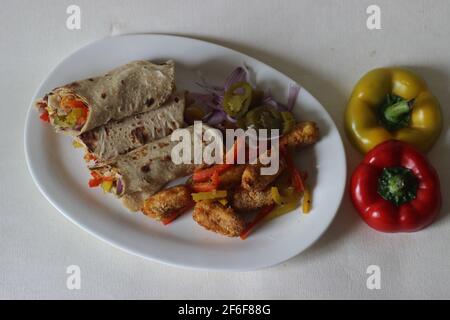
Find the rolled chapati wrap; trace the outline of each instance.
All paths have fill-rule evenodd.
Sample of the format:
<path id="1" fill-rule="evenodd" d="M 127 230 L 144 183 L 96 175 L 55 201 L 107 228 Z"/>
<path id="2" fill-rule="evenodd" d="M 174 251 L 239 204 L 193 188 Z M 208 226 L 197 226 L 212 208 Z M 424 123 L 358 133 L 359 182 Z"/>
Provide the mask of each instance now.
<path id="1" fill-rule="evenodd" d="M 134 61 L 111 71 L 104 75 L 75 82 L 56 88 L 35 104 L 41 114 L 41 119 L 49 121 L 56 131 L 76 136 L 114 120 L 120 120 L 132 115 L 141 113 L 156 109 L 166 102 L 174 90 L 175 86 L 175 71 L 174 62 L 170 60 L 162 64 L 155 64 L 148 61 Z"/>
<path id="2" fill-rule="evenodd" d="M 181 142 L 175 141 L 171 141 L 171 135 L 147 144 L 126 154 L 117 157 L 113 163 L 97 167 L 91 168 L 92 179 L 89 183 L 90 187 L 94 187 L 101 186 L 104 191 L 112 193 L 123 200 L 126 207 L 133 211 L 139 210 L 145 198 L 156 193 L 163 188 L 166 184 L 175 179 L 187 176 L 193 173 L 195 169 L 202 166 L 194 164 L 194 155 L 193 144 L 190 145 L 192 161 L 187 164 L 177 164 L 172 157 L 172 149 Z M 193 126 L 179 130 L 185 130 L 189 133 L 192 142 L 196 135 L 203 148 L 206 144 L 202 136 L 204 131 L 211 128 L 203 124 L 201 132 L 196 132 Z"/>
<path id="3" fill-rule="evenodd" d="M 82 134 L 75 138 L 74 145 L 77 147 L 84 147 L 86 151 L 85 158 L 89 166 L 94 166 L 102 163 L 106 164 L 112 161 L 119 156 L 138 148 L 146 144 L 167 136 L 175 130 L 184 126 L 185 92 L 179 92 L 172 95 L 167 102 L 158 109 L 130 116 L 124 119 L 112 121 L 103 126 L 93 129 Z"/>

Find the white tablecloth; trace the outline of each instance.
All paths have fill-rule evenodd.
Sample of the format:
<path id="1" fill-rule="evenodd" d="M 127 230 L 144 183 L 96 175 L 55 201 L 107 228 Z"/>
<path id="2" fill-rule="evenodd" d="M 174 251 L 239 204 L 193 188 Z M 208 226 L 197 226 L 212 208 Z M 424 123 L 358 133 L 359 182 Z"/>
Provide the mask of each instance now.
<path id="1" fill-rule="evenodd" d="M 450 3 L 446 0 L 382 0 L 372 1 L 350 0 L 256 1 L 194 0 L 112 1 L 101 0 L 47 1 L 3 0 L 0 12 L 0 86 L 2 95 L 0 125 L 1 136 L 0 145 L 0 298 L 217 298 L 286 298 L 450 298 L 450 226 L 448 192 L 450 185 L 450 132 L 448 128 L 450 97 Z M 422 232 L 408 235 L 386 235 L 370 230 L 359 218 L 346 197 L 332 226 L 318 242 L 304 253 L 277 267 L 254 272 L 236 273 L 193 271 L 164 266 L 130 255 L 96 239 L 68 221 L 44 199 L 32 181 L 26 167 L 23 149 L 24 120 L 31 99 L 36 89 L 56 63 L 81 46 L 114 33 L 128 33 L 132 32 L 153 32 L 186 35 L 218 43 L 246 53 L 271 65 L 298 81 L 322 102 L 334 119 L 342 133 L 343 112 L 352 87 L 362 74 L 374 67 L 396 65 L 409 67 L 422 75 L 442 103 L 445 119 L 445 128 L 439 141 L 429 155 L 440 174 L 444 199 L 442 214 L 436 223 Z M 66 8 L 70 3 L 80 6 L 82 15 L 81 30 L 71 31 L 66 28 Z M 382 30 L 369 31 L 366 26 L 366 9 L 373 2 L 380 6 Z M 66 267 L 77 264 L 81 270 L 81 290 L 68 290 L 66 286 Z M 368 265 L 378 265 L 381 270 L 381 290 L 369 290 L 366 286 Z M 361 158 L 344 137 L 350 172 Z"/>

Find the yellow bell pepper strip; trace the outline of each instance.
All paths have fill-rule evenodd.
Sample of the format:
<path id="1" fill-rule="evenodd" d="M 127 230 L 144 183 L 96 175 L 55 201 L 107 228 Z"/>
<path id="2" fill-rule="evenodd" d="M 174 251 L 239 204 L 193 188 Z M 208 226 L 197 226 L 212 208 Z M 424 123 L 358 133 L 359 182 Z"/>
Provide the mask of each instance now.
<path id="1" fill-rule="evenodd" d="M 77 140 L 73 140 L 72 142 L 72 146 L 75 148 L 80 149 L 78 148 L 82 148 L 84 147 L 83 144 L 82 144 L 78 141 Z"/>
<path id="2" fill-rule="evenodd" d="M 107 181 L 103 181 L 101 185 L 102 188 L 105 193 L 109 193 L 111 190 L 113 186 L 113 181 L 111 180 L 105 180 Z"/>
<path id="3" fill-rule="evenodd" d="M 225 190 L 214 190 L 216 191 L 205 192 L 193 193 L 192 195 L 192 199 L 196 202 L 204 200 L 212 200 L 226 198 L 227 196 L 227 191 Z"/>
<path id="4" fill-rule="evenodd" d="M 278 188 L 276 187 L 272 187 L 271 190 L 272 199 L 273 199 L 275 203 L 279 205 L 283 205 L 283 199 L 279 192 Z"/>
<path id="5" fill-rule="evenodd" d="M 97 172 L 93 171 L 91 173 L 92 179 L 90 179 L 88 184 L 90 188 L 94 188 L 100 186 L 103 190 L 105 192 L 110 192 L 114 184 L 115 179 L 113 177 L 109 177 L 103 176 Z"/>
<path id="6" fill-rule="evenodd" d="M 286 188 L 285 192 L 286 196 L 281 195 L 279 191 L 278 187 L 274 186 L 275 187 L 271 187 L 271 192 L 272 198 L 276 204 L 282 206 L 295 200 L 298 199 L 298 194 L 294 194 L 292 188 Z"/>
<path id="7" fill-rule="evenodd" d="M 293 198 L 290 202 L 285 203 L 284 205 L 278 206 L 267 216 L 266 215 L 265 221 L 269 221 L 282 216 L 293 211 L 297 209 L 299 205 L 300 196 L 297 195 L 297 196 Z"/>
<path id="8" fill-rule="evenodd" d="M 311 208 L 312 198 L 312 194 L 309 188 L 305 185 L 305 189 L 304 190 L 302 207 L 303 211 L 304 214 L 308 214 L 310 212 Z"/>
<path id="9" fill-rule="evenodd" d="M 360 152 L 366 153 L 382 142 L 393 139 L 403 141 L 411 144 L 423 152 L 429 151 L 439 136 L 442 128 L 442 117 L 439 103 L 429 90 L 425 82 L 418 76 L 410 71 L 399 68 L 379 68 L 371 71 L 362 77 L 360 81 L 356 84 L 347 107 L 345 117 L 345 126 L 349 139 Z"/>

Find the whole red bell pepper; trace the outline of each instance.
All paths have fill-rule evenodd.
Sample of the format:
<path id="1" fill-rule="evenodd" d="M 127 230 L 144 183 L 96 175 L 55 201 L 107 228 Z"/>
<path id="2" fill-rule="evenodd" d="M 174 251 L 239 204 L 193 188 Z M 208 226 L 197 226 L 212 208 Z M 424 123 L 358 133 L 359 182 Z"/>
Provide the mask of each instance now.
<path id="1" fill-rule="evenodd" d="M 369 152 L 353 174 L 351 180 L 351 196 L 353 204 L 365 222 L 374 229 L 384 232 L 413 232 L 422 229 L 434 221 L 441 208 L 441 195 L 439 178 L 435 170 L 424 156 L 408 144 L 397 140 L 391 140 L 378 145 Z"/>

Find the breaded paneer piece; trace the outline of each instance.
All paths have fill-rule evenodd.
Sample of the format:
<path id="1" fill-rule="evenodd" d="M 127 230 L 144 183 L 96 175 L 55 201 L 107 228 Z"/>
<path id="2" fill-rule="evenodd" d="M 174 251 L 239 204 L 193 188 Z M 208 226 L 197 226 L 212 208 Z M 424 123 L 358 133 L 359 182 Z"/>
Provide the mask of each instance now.
<path id="1" fill-rule="evenodd" d="M 184 185 L 173 187 L 162 191 L 152 196 L 145 200 L 144 205 L 142 212 L 147 215 L 158 220 L 164 219 L 168 215 L 174 211 L 179 210 L 188 206 L 192 203 L 192 199 L 190 191 L 188 187 Z"/>
<path id="2" fill-rule="evenodd" d="M 274 203 L 271 192 L 270 188 L 263 191 L 251 190 L 246 190 L 240 187 L 237 192 L 233 194 L 233 198 L 232 205 L 234 209 L 241 211 L 248 211 L 255 210 L 261 208 L 265 206 L 271 205 Z"/>
<path id="3" fill-rule="evenodd" d="M 319 138 L 320 134 L 319 129 L 315 122 L 308 121 L 306 122 L 300 122 L 296 124 L 292 130 L 288 133 L 282 136 L 280 140 L 280 145 L 297 148 L 302 147 L 308 146 L 316 143 Z"/>
<path id="4" fill-rule="evenodd" d="M 261 191 L 265 189 L 283 172 L 286 167 L 286 163 L 283 159 L 279 159 L 279 166 L 278 170 L 275 174 L 271 175 L 261 175 L 261 168 L 266 167 L 261 164 L 249 165 L 246 167 L 242 175 L 241 185 L 243 189 L 250 191 L 253 190 L 257 191 Z"/>
<path id="5" fill-rule="evenodd" d="M 227 170 L 223 173 L 220 176 L 220 188 L 222 189 L 226 189 L 234 187 L 240 185 L 243 173 L 247 166 L 247 165 L 242 164 L 238 164 Z"/>
<path id="6" fill-rule="evenodd" d="M 227 207 L 216 201 L 210 201 L 206 200 L 197 202 L 194 209 L 193 218 L 198 224 L 211 231 L 230 237 L 238 237 L 242 233 L 245 228 L 245 221 L 238 215 L 235 212 L 231 207 Z"/>

